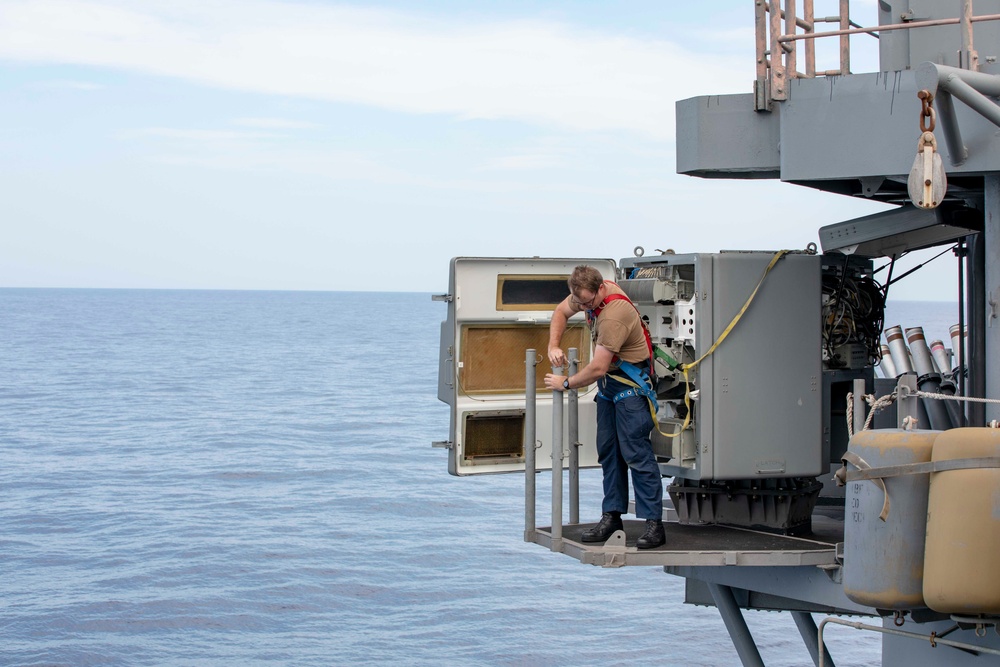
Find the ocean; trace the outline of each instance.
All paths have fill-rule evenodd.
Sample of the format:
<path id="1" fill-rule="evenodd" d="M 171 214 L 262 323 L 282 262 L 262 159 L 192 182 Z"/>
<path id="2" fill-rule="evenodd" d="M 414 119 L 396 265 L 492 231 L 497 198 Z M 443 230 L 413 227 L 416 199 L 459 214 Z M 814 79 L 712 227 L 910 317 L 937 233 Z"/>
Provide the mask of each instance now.
<path id="1" fill-rule="evenodd" d="M 739 660 L 716 609 L 683 604 L 683 581 L 656 568 L 600 569 L 523 542 L 523 479 L 519 474 L 456 479 L 447 474 L 446 452 L 430 445 L 447 437 L 448 411 L 436 398 L 439 324 L 446 309 L 427 294 L 53 289 L 1 289 L 0 299 L 0 665 L 178 665 L 739 665 Z M 805 665 L 809 659 L 790 616 L 752 611 L 746 617 L 768 666 Z M 831 626 L 827 640 L 837 665 L 868 665 L 879 660 L 877 636 Z M 893 304 L 886 324 L 926 324 L 929 338 L 946 335 L 954 307 L 947 304 Z M 583 471 L 581 486 L 582 516 L 597 517 L 600 505 L 599 471 Z M 545 475 L 539 477 L 539 497 L 547 494 Z"/>

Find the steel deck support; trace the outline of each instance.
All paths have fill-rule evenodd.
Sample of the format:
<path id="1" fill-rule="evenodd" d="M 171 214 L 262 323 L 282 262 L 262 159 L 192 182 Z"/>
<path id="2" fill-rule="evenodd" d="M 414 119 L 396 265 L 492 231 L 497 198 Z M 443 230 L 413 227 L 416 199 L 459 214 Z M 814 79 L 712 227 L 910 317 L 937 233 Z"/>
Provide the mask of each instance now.
<path id="1" fill-rule="evenodd" d="M 765 667 L 759 651 L 751 635 L 741 611 L 736 602 L 733 592 L 730 587 L 712 583 L 708 583 L 708 587 L 725 624 L 739 656 L 743 667 Z"/>
<path id="2" fill-rule="evenodd" d="M 820 665 L 820 661 L 818 652 L 819 648 L 818 629 L 816 624 L 810 613 L 798 611 L 790 611 L 791 614 L 814 663 L 817 667 Z M 835 667 L 834 663 L 825 645 L 823 647 L 824 657 L 823 664 L 831 667 Z"/>
<path id="3" fill-rule="evenodd" d="M 991 398 L 1000 398 L 1000 330 L 998 319 L 1000 312 L 1000 174 L 989 174 L 984 177 L 984 197 L 985 219 L 984 223 L 985 287 L 984 291 L 986 295 L 985 334 L 983 344 L 985 354 L 984 367 L 985 371 L 984 396 Z M 985 421 L 1000 419 L 1000 411 L 996 404 L 985 405 Z"/>

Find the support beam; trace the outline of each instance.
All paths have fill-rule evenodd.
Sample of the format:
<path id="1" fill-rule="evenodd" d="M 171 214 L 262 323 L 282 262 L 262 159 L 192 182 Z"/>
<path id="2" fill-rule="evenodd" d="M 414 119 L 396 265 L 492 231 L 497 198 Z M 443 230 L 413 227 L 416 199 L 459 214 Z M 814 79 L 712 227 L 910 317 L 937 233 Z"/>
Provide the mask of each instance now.
<path id="1" fill-rule="evenodd" d="M 984 176 L 984 231 L 982 235 L 984 241 L 985 259 L 985 318 L 985 386 L 986 396 L 990 398 L 1000 398 L 1000 176 L 995 172 Z M 996 404 L 986 404 L 986 422 L 1000 418 L 1000 410 Z"/>
<path id="2" fill-rule="evenodd" d="M 986 397 L 987 380 L 986 375 L 986 338 L 988 331 L 986 327 L 987 297 L 985 250 L 987 233 L 971 236 L 967 261 L 968 287 L 967 312 L 968 316 L 968 330 L 966 354 L 966 366 L 968 370 L 967 390 L 970 396 L 982 398 Z M 973 402 L 967 405 L 968 426 L 981 427 L 986 425 L 985 403 Z"/>
<path id="3" fill-rule="evenodd" d="M 711 594 L 730 635 L 741 661 L 743 667 L 765 667 L 757 647 L 751 635 L 730 587 L 712 583 L 708 583 Z"/>
<path id="4" fill-rule="evenodd" d="M 796 611 L 792 611 L 791 614 L 814 663 L 817 667 L 820 663 L 819 654 L 819 649 L 818 628 L 811 614 L 804 612 Z M 823 649 L 824 655 L 823 664 L 830 667 L 835 667 L 832 658 L 824 645 Z"/>

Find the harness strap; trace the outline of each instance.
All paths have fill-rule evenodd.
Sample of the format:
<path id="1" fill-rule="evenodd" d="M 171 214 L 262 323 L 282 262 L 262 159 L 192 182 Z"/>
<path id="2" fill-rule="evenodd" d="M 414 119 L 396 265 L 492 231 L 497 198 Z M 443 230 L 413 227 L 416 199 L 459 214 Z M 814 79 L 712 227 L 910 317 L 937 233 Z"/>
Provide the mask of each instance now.
<path id="1" fill-rule="evenodd" d="M 609 373 L 607 376 L 631 388 L 623 391 L 610 398 L 604 395 L 599 391 L 598 396 L 607 400 L 613 400 L 616 404 L 619 400 L 632 396 L 646 396 L 654 405 L 656 401 L 656 395 L 652 387 L 652 382 L 648 374 L 637 366 L 629 362 L 620 361 L 619 370 L 625 371 L 626 377 Z"/>
<path id="2" fill-rule="evenodd" d="M 592 313 L 593 321 L 597 318 L 610 301 L 619 300 L 624 300 L 632 306 L 638 316 L 647 346 L 649 370 L 650 375 L 654 374 L 653 362 L 654 350 L 650 334 L 642 317 L 634 303 L 624 294 L 613 293 L 608 295 L 599 306 L 588 312 L 588 321 Z M 620 288 L 617 284 L 612 281 L 604 281 L 607 283 Z"/>
<path id="3" fill-rule="evenodd" d="M 623 370 L 628 377 L 608 373 L 608 377 L 630 387 L 610 397 L 603 394 L 599 388 L 597 396 L 599 399 L 611 401 L 615 404 L 624 399 L 634 396 L 641 396 L 646 398 L 648 403 L 652 420 L 657 431 L 665 437 L 677 437 L 680 432 L 672 433 L 664 433 L 660 427 L 657 415 L 657 405 L 656 394 L 652 386 L 652 381 L 646 372 L 634 364 L 622 361 L 619 366 L 619 370 Z"/>
<path id="4" fill-rule="evenodd" d="M 661 435 L 671 438 L 676 437 L 687 427 L 690 413 L 682 428 L 675 433 L 664 433 L 660 427 L 657 415 L 657 399 L 652 380 L 654 373 L 654 347 L 647 327 L 634 303 L 626 295 L 614 293 L 607 296 L 599 306 L 587 312 L 588 323 L 593 323 L 611 300 L 624 300 L 632 306 L 638 317 L 647 345 L 648 359 L 648 372 L 629 362 L 622 360 L 616 354 L 613 361 L 618 361 L 620 370 L 624 371 L 628 378 L 610 374 L 607 376 L 630 387 L 611 397 L 606 396 L 598 390 L 598 398 L 612 401 L 616 404 L 621 400 L 633 396 L 644 396 L 648 402 L 652 419 L 656 429 Z M 612 281 L 604 281 L 616 287 L 619 286 Z"/>

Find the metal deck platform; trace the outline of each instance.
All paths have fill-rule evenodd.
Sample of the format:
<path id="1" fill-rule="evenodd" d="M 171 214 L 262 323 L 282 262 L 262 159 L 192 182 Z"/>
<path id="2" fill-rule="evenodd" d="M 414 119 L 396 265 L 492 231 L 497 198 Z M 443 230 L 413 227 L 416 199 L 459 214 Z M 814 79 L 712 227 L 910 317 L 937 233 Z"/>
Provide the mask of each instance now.
<path id="1" fill-rule="evenodd" d="M 639 550 L 634 546 L 644 529 L 644 521 L 625 520 L 625 531 L 618 531 L 605 543 L 584 543 L 580 540 L 582 532 L 596 524 L 591 523 L 562 526 L 562 536 L 554 548 L 551 527 L 543 527 L 527 533 L 526 540 L 576 558 L 584 563 L 606 567 L 639 566 L 813 566 L 836 565 L 836 530 L 815 530 L 808 538 L 783 536 L 754 530 L 716 525 L 684 525 L 674 522 L 665 522 L 666 544 L 655 549 Z"/>

